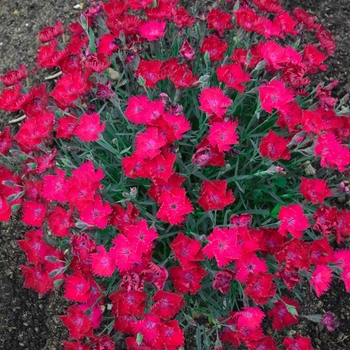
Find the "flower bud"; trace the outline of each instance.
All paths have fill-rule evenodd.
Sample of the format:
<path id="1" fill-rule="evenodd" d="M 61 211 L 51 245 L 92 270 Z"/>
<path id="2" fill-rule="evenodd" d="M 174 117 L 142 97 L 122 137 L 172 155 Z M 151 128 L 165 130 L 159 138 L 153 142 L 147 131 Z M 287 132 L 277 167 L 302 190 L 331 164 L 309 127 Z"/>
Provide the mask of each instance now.
<path id="1" fill-rule="evenodd" d="M 286 174 L 286 173 L 282 167 L 278 166 L 271 166 L 270 168 L 265 171 L 269 174 L 272 174 L 279 173 L 283 175 Z"/>
<path id="2" fill-rule="evenodd" d="M 14 181 L 10 180 L 6 180 L 2 181 L 2 183 L 4 186 L 11 187 L 18 186 Z"/>
<path id="3" fill-rule="evenodd" d="M 53 263 L 58 262 L 62 261 L 57 257 L 55 256 L 45 256 L 45 260 Z"/>
<path id="4" fill-rule="evenodd" d="M 65 270 L 65 268 L 62 268 L 53 270 L 49 273 L 49 277 L 52 279 L 62 274 Z"/>
<path id="5" fill-rule="evenodd" d="M 349 193 L 350 190 L 349 185 L 349 181 L 347 180 L 345 180 L 339 183 L 339 188 L 341 192 L 345 193 Z"/>
<path id="6" fill-rule="evenodd" d="M 135 187 L 132 187 L 130 190 L 130 197 L 132 198 L 136 198 L 138 191 L 139 190 Z"/>
<path id="7" fill-rule="evenodd" d="M 83 229 L 83 230 L 88 228 L 91 226 L 86 223 L 78 219 L 76 223 L 75 222 L 75 227 L 79 229 Z"/>
<path id="8" fill-rule="evenodd" d="M 10 195 L 6 198 L 8 203 L 10 204 L 12 202 L 16 201 L 18 199 L 23 196 L 24 192 L 20 192 Z"/>

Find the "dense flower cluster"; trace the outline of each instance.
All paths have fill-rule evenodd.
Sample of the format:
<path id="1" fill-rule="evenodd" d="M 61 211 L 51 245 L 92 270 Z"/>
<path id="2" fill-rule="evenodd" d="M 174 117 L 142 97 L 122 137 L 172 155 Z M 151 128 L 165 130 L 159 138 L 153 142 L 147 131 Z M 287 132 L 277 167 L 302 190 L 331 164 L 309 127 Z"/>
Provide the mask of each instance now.
<path id="1" fill-rule="evenodd" d="M 350 163 L 349 139 L 350 135 L 349 117 L 339 113 L 338 101 L 330 96 L 334 85 L 317 87 L 315 93 L 309 93 L 310 76 L 326 68 L 325 59 L 334 54 L 335 44 L 329 32 L 303 10 L 285 11 L 278 0 L 260 0 L 218 1 L 204 13 L 198 10 L 198 1 L 185 8 L 178 0 L 111 0 L 105 3 L 93 3 L 69 28 L 69 41 L 62 40 L 64 30 L 61 21 L 39 32 L 38 67 L 57 68 L 62 73 L 51 92 L 44 84 L 27 91 L 21 81 L 27 77 L 25 65 L 0 76 L 4 87 L 0 95 L 0 109 L 12 112 L 22 111 L 26 117 L 14 136 L 7 127 L 0 134 L 0 221 L 8 221 L 12 213 L 21 212 L 22 222 L 32 227 L 18 243 L 27 256 L 27 264 L 21 266 L 25 286 L 45 295 L 62 286 L 65 298 L 73 303 L 60 318 L 69 331 L 70 340 L 63 340 L 64 350 L 115 349 L 114 331 L 126 334 L 127 349 L 175 350 L 184 345 L 184 327 L 196 324 L 195 315 L 200 313 L 209 318 L 218 335 L 216 342 L 203 332 L 206 346 L 212 342 L 217 350 L 223 341 L 237 346 L 244 344 L 250 349 L 278 349 L 274 338 L 263 333 L 262 322 L 266 316 L 272 319 L 272 328 L 277 331 L 298 322 L 299 302 L 278 293 L 298 289 L 301 283 L 309 283 L 319 297 L 329 289 L 333 276 L 339 276 L 350 292 L 350 251 L 330 244 L 332 236 L 339 245 L 350 233 L 350 210 L 331 207 L 329 199 L 340 190 L 326 177 L 336 172 L 347 174 Z M 285 337 L 283 344 L 287 349 L 312 349 L 311 340 L 297 334 L 296 338 Z M 305 172 L 305 163 L 319 160 L 321 172 Z M 299 41 L 306 30 L 314 35 L 315 43 Z M 336 326 L 329 316 L 325 321 L 333 330 Z"/>

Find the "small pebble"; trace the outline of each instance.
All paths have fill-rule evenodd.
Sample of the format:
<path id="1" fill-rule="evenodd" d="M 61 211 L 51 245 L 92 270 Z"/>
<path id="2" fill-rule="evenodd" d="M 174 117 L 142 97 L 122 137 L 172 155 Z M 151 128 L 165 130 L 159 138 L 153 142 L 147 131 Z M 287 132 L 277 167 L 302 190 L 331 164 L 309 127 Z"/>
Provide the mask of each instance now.
<path id="1" fill-rule="evenodd" d="M 340 332 L 338 335 L 337 340 L 337 342 L 341 342 L 344 338 L 344 333 Z"/>

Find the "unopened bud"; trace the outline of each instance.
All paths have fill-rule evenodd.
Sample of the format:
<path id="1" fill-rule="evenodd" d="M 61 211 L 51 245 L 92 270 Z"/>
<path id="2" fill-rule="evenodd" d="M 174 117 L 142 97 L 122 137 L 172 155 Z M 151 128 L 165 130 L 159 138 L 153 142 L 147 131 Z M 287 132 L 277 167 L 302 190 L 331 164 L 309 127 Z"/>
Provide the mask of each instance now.
<path id="1" fill-rule="evenodd" d="M 62 274 L 65 270 L 65 268 L 62 268 L 53 270 L 49 273 L 49 277 L 52 279 Z"/>
<path id="2" fill-rule="evenodd" d="M 286 174 L 283 168 L 279 166 L 271 166 L 270 168 L 265 171 L 269 174 L 272 174 L 279 173 L 283 175 Z"/>
<path id="3" fill-rule="evenodd" d="M 195 84 L 198 82 L 199 83 L 204 83 L 208 81 L 210 77 L 210 75 L 206 74 L 204 75 L 202 75 Z"/>
<path id="4" fill-rule="evenodd" d="M 314 175 L 316 173 L 316 169 L 311 165 L 311 162 L 307 161 L 304 166 L 304 170 L 307 175 Z"/>
<path id="5" fill-rule="evenodd" d="M 15 149 L 10 149 L 9 151 L 11 154 L 12 155 L 15 157 L 19 157 L 23 152 L 19 150 Z"/>
<path id="6" fill-rule="evenodd" d="M 146 85 L 146 80 L 141 76 L 139 76 L 137 80 L 137 81 L 139 85 L 144 86 Z"/>
<path id="7" fill-rule="evenodd" d="M 206 242 L 207 240 L 207 236 L 205 235 L 201 235 L 199 238 L 200 241 L 202 242 Z"/>
<path id="8" fill-rule="evenodd" d="M 84 229 L 82 230 L 86 229 L 90 227 L 90 225 L 78 219 L 75 224 L 75 227 L 79 229 Z"/>
<path id="9" fill-rule="evenodd" d="M 340 99 L 339 104 L 341 106 L 345 104 L 349 101 L 349 97 L 350 95 L 348 94 L 347 94 L 343 96 L 344 97 Z"/>
<path id="10" fill-rule="evenodd" d="M 17 186 L 19 185 L 14 182 L 15 181 L 9 180 L 6 180 L 2 181 L 2 183 L 4 186 L 11 187 Z"/>
<path id="11" fill-rule="evenodd" d="M 340 191 L 345 193 L 349 193 L 350 191 L 349 185 L 349 181 L 347 180 L 343 180 L 345 181 L 340 182 L 339 187 Z"/>
<path id="12" fill-rule="evenodd" d="M 264 60 L 262 61 L 261 61 L 255 66 L 254 71 L 262 70 L 266 68 L 267 64 L 268 63 Z"/>
<path id="13" fill-rule="evenodd" d="M 305 131 L 301 131 L 294 135 L 294 136 L 291 141 L 288 145 L 288 146 L 292 146 L 297 145 L 301 143 L 305 140 L 306 134 L 306 132 Z"/>
<path id="14" fill-rule="evenodd" d="M 138 191 L 139 190 L 135 187 L 132 187 L 130 190 L 130 197 L 132 198 L 136 198 Z"/>
<path id="15" fill-rule="evenodd" d="M 55 256 L 45 256 L 45 260 L 53 263 L 58 262 L 62 261 L 57 257 Z"/>
<path id="16" fill-rule="evenodd" d="M 10 204 L 10 203 L 15 201 L 21 197 L 22 197 L 23 193 L 24 192 L 18 192 L 20 193 L 16 193 L 11 195 L 6 198 L 8 203 Z"/>

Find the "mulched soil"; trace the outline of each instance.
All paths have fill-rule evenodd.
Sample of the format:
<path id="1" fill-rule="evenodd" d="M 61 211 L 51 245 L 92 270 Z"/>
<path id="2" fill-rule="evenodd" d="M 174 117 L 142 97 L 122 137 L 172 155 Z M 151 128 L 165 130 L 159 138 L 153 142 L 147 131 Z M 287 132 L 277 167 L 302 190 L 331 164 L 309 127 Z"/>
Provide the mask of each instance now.
<path id="1" fill-rule="evenodd" d="M 18 266 L 25 263 L 25 257 L 15 241 L 21 238 L 26 229 L 19 221 L 15 219 L 8 223 L 1 223 L 0 246 L 0 349 L 56 350 L 62 348 L 60 341 L 68 336 L 66 329 L 61 325 L 58 315 L 62 314 L 67 305 L 57 292 L 50 296 L 39 297 L 34 291 L 23 288 L 23 280 Z M 88 0 L 23 0 L 18 2 L 11 0 L 1 0 L 0 13 L 0 74 L 10 69 L 14 69 L 25 62 L 31 70 L 35 68 L 35 56 L 37 45 L 35 38 L 37 32 L 47 25 L 51 25 L 58 20 L 62 20 L 68 26 L 82 10 L 72 7 L 78 4 L 87 5 Z M 339 80 L 339 84 L 334 90 L 335 97 L 341 97 L 350 90 L 349 58 L 350 54 L 350 13 L 349 0 L 284 0 L 283 4 L 288 8 L 301 7 L 317 16 L 322 24 L 331 30 L 337 41 L 338 48 L 335 57 L 327 61 L 329 67 L 326 73 L 318 76 L 317 82 Z M 300 314 L 309 315 L 323 313 L 330 310 L 338 316 L 341 326 L 332 333 L 318 325 L 303 319 L 297 326 L 288 328 L 284 335 L 300 334 L 304 336 L 311 336 L 314 349 L 343 350 L 350 349 L 350 293 L 345 292 L 343 282 L 334 281 L 331 290 L 319 299 L 306 288 L 303 294 L 302 308 Z M 7 125 L 8 120 L 15 118 L 15 114 L 0 112 L 0 130 Z M 194 334 L 187 333 L 186 349 L 195 350 Z M 40 82 L 45 77 L 42 73 L 29 81 L 30 85 Z M 350 248 L 350 243 L 345 243 L 344 247 Z M 267 325 L 267 332 L 272 331 Z"/>

